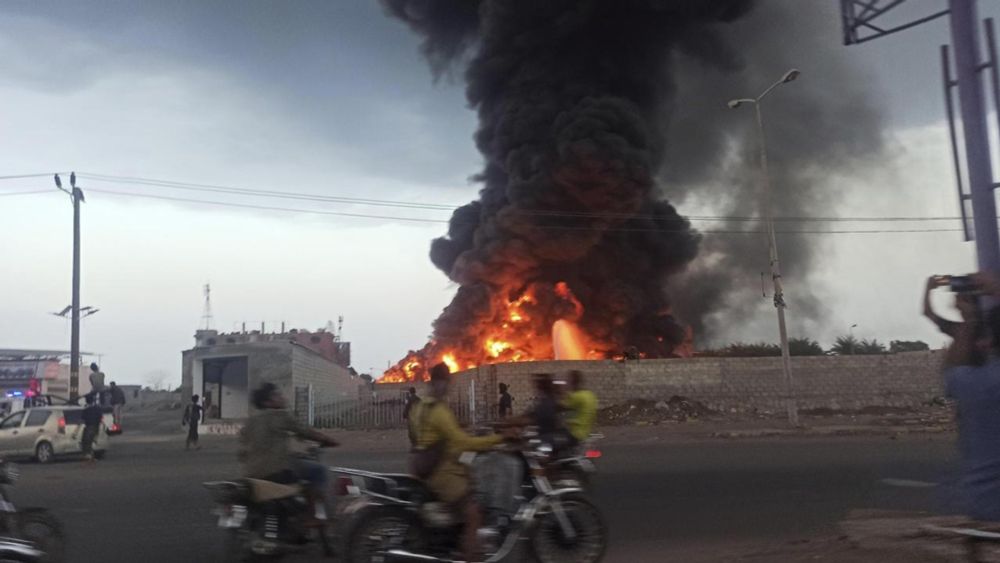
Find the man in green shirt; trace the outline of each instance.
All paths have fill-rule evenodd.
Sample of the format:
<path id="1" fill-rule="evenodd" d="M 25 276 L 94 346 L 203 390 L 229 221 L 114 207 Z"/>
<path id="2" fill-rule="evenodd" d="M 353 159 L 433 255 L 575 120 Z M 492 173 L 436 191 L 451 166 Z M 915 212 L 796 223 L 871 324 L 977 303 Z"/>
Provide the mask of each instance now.
<path id="1" fill-rule="evenodd" d="M 570 433 L 577 443 L 585 441 L 589 436 L 597 415 L 598 401 L 596 395 L 592 392 L 583 388 L 584 378 L 582 372 L 573 369 L 569 374 L 570 393 L 564 398 L 562 406 L 567 412 L 567 426 Z"/>
<path id="2" fill-rule="evenodd" d="M 415 450 L 430 450 L 443 444 L 441 456 L 430 475 L 423 480 L 440 500 L 454 506 L 464 516 L 465 526 L 462 547 L 467 562 L 478 561 L 479 544 L 477 532 L 483 521 L 482 509 L 473 498 L 468 467 L 458 460 L 464 452 L 474 451 L 478 452 L 487 451 L 504 440 L 502 435 L 471 436 L 461 429 L 447 401 L 451 375 L 446 364 L 437 364 L 430 369 L 430 397 L 416 403 L 410 413 L 409 422 L 416 438 Z"/>

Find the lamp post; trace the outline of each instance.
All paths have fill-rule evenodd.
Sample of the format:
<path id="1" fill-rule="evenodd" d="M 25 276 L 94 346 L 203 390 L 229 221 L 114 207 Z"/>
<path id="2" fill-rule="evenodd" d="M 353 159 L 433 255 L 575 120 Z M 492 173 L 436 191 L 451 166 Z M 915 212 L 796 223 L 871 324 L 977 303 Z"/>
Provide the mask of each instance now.
<path id="1" fill-rule="evenodd" d="M 795 426 L 799 424 L 796 404 L 793 393 L 793 383 L 785 315 L 786 304 L 784 297 L 774 227 L 771 192 L 764 127 L 760 102 L 778 86 L 794 81 L 800 75 L 800 71 L 792 68 L 779 80 L 770 86 L 755 98 L 743 98 L 731 100 L 728 104 L 730 109 L 735 109 L 745 104 L 752 104 L 755 110 L 759 140 L 760 162 L 760 179 L 762 190 L 762 207 L 768 236 L 770 268 L 773 282 L 773 300 L 777 311 L 782 357 L 782 366 L 784 378 L 786 406 L 789 424 Z"/>
<path id="2" fill-rule="evenodd" d="M 857 327 L 857 324 L 852 324 L 849 329 L 850 352 L 851 356 L 855 354 L 855 341 L 853 335 L 853 329 Z"/>

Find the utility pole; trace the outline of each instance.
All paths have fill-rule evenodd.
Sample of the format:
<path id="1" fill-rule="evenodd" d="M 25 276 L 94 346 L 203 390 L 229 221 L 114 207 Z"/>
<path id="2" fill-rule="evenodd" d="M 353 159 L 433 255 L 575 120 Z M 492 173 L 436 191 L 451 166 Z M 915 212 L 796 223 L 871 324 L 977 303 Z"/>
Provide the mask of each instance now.
<path id="1" fill-rule="evenodd" d="M 980 270 L 1000 273 L 1000 238 L 998 232 L 993 176 L 989 151 L 990 145 L 987 128 L 987 116 L 983 95 L 983 84 L 980 73 L 983 69 L 979 51 L 976 0 L 949 0 L 950 24 L 956 71 L 956 75 L 965 141 L 966 160 L 978 262 Z"/>
<path id="2" fill-rule="evenodd" d="M 785 393 L 785 401 L 788 421 L 791 426 L 799 426 L 798 412 L 794 395 L 789 346 L 785 315 L 786 302 L 784 298 L 780 267 L 774 227 L 771 190 L 767 156 L 765 132 L 761 110 L 761 102 L 768 94 L 780 85 L 794 81 L 801 73 L 796 69 L 791 69 L 780 79 L 755 98 L 744 98 L 731 100 L 728 104 L 731 109 L 735 109 L 744 104 L 750 103 L 754 106 L 759 140 L 760 172 L 760 180 L 762 191 L 762 205 L 768 239 L 770 268 L 773 285 L 773 302 L 777 312 Z"/>
<path id="3" fill-rule="evenodd" d="M 73 243 L 72 276 L 71 332 L 71 355 L 69 399 L 74 402 L 79 396 L 80 342 L 80 301 L 81 255 L 80 232 L 80 203 L 86 201 L 81 189 L 76 186 L 75 172 L 71 172 L 70 179 L 71 192 L 64 189 L 58 174 L 53 178 L 58 189 L 65 191 L 71 196 L 73 207 Z"/>
<path id="4" fill-rule="evenodd" d="M 975 240 L 979 270 L 1000 273 L 1000 240 L 996 217 L 995 190 L 998 186 L 993 177 L 982 74 L 988 71 L 992 73 L 992 81 L 987 84 L 996 100 L 995 105 L 1000 105 L 1000 70 L 992 18 L 986 20 L 987 56 L 983 59 L 980 53 L 977 0 L 948 0 L 946 8 L 907 22 L 892 21 L 882 24 L 886 14 L 905 4 L 907 0 L 841 0 L 841 7 L 845 45 L 858 44 L 903 31 L 939 18 L 948 17 L 952 46 L 942 46 L 945 100 L 966 241 Z M 964 135 L 964 157 L 968 182 L 968 193 L 963 186 L 962 145 L 958 142 L 957 127 L 953 109 L 952 91 L 957 88 L 961 111 L 961 125 Z M 973 231 L 969 231 L 967 201 L 971 201 Z M 949 53 L 953 49 L 956 77 L 952 79 Z"/>

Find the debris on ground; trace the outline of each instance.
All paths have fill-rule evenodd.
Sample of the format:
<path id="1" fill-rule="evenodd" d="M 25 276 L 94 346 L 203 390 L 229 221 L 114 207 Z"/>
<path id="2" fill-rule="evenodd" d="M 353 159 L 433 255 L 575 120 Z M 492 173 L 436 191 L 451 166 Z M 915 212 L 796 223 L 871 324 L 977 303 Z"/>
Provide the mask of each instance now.
<path id="1" fill-rule="evenodd" d="M 684 397 L 675 395 L 666 401 L 656 401 L 644 399 L 635 399 L 627 402 L 602 409 L 598 413 L 598 420 L 600 424 L 658 424 L 662 422 L 683 422 L 693 419 L 699 419 L 709 417 L 718 413 L 700 402 Z"/>
<path id="2" fill-rule="evenodd" d="M 955 430 L 954 407 L 950 402 L 936 399 L 920 405 L 908 406 L 870 406 L 856 409 L 824 408 L 800 409 L 799 414 L 803 425 L 807 427 L 851 427 L 882 428 L 905 432 L 909 429 L 925 431 L 946 432 Z M 644 426 L 664 423 L 689 422 L 704 420 L 732 423 L 746 423 L 755 428 L 769 420 L 785 420 L 786 413 L 759 409 L 740 410 L 732 409 L 717 410 L 695 399 L 676 395 L 666 400 L 636 399 L 601 409 L 598 413 L 598 423 L 604 425 L 627 425 Z"/>

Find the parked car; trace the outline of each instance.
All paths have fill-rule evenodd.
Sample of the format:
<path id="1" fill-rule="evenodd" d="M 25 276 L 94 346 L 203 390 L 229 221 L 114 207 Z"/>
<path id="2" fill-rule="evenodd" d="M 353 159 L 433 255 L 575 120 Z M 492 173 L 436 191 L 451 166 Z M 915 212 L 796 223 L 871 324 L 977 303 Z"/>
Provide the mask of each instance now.
<path id="1" fill-rule="evenodd" d="M 82 417 L 83 408 L 76 406 L 39 406 L 13 413 L 0 421 L 0 458 L 31 457 L 42 463 L 48 463 L 58 456 L 82 454 L 81 439 L 83 430 Z M 104 457 L 108 449 L 113 421 L 113 415 L 105 412 L 101 430 L 94 441 L 94 456 L 99 459 Z"/>

